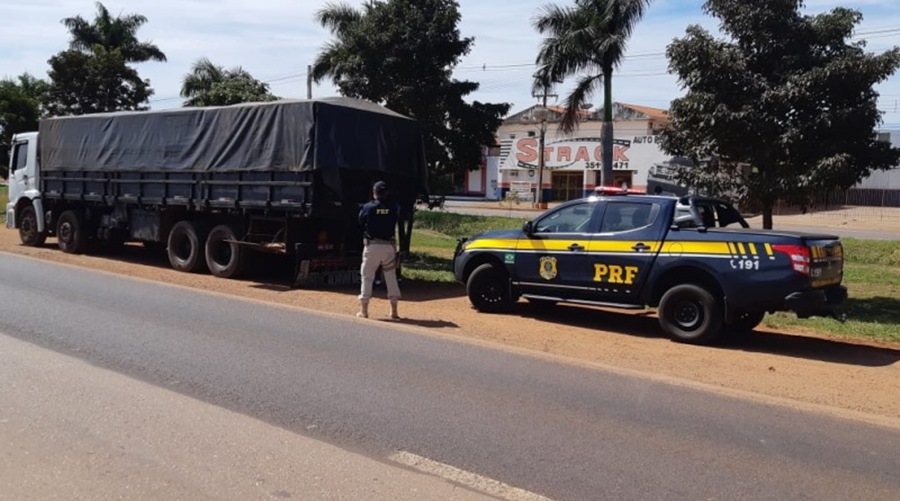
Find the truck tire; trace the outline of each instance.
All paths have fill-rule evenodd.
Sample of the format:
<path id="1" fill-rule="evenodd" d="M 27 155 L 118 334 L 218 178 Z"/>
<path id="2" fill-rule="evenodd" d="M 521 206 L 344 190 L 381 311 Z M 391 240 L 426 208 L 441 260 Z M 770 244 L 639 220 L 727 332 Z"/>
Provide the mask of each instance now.
<path id="1" fill-rule="evenodd" d="M 766 313 L 765 311 L 748 311 L 739 313 L 735 316 L 733 321 L 728 326 L 731 331 L 739 334 L 752 332 L 763 320 Z"/>
<path id="2" fill-rule="evenodd" d="M 692 284 L 682 284 L 670 288 L 662 297 L 659 307 L 659 321 L 662 328 L 673 340 L 681 342 L 698 344 L 712 342 L 720 333 L 723 322 L 723 312 L 719 301 L 704 287 Z"/>
<path id="3" fill-rule="evenodd" d="M 208 235 L 205 246 L 205 258 L 208 269 L 214 276 L 224 278 L 234 278 L 240 275 L 243 270 L 244 260 L 244 249 L 238 244 L 226 242 L 226 240 L 238 240 L 235 228 L 229 225 L 220 225 L 213 228 Z"/>
<path id="4" fill-rule="evenodd" d="M 167 245 L 167 252 L 170 263 L 173 269 L 184 272 L 197 273 L 204 271 L 206 264 L 203 254 L 204 243 L 206 236 L 202 226 L 192 221 L 183 220 L 175 224 L 169 234 Z"/>
<path id="5" fill-rule="evenodd" d="M 45 243 L 47 236 L 47 231 L 39 232 L 38 228 L 37 214 L 33 206 L 29 205 L 22 209 L 21 215 L 19 219 L 19 234 L 22 244 L 28 246 L 40 246 Z"/>
<path id="6" fill-rule="evenodd" d="M 73 254 L 80 254 L 86 252 L 88 245 L 88 236 L 85 231 L 85 223 L 82 217 L 76 211 L 70 210 L 66 210 L 58 217 L 56 234 L 58 246 L 63 252 Z"/>
<path id="7" fill-rule="evenodd" d="M 477 267 L 470 275 L 466 283 L 467 294 L 472 304 L 478 311 L 490 313 L 497 313 L 509 310 L 513 303 L 508 280 L 507 273 L 494 264 L 486 263 Z"/>

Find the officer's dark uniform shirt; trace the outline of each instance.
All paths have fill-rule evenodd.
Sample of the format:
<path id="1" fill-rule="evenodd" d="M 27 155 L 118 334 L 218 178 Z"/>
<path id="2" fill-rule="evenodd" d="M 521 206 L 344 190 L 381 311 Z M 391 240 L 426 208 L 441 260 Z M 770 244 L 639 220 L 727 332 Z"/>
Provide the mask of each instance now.
<path id="1" fill-rule="evenodd" d="M 377 199 L 364 205 L 360 211 L 358 216 L 360 225 L 363 227 L 366 238 L 385 240 L 393 240 L 399 215 L 399 206 L 395 203 L 379 199 Z"/>

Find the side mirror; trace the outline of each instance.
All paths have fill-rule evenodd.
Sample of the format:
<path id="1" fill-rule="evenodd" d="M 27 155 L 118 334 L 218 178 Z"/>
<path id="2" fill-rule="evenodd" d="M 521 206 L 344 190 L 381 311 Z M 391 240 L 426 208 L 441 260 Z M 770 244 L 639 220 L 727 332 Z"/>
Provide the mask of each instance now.
<path id="1" fill-rule="evenodd" d="M 522 229 L 523 233 L 530 236 L 533 234 L 533 222 L 531 221 L 527 221 L 523 224 Z"/>

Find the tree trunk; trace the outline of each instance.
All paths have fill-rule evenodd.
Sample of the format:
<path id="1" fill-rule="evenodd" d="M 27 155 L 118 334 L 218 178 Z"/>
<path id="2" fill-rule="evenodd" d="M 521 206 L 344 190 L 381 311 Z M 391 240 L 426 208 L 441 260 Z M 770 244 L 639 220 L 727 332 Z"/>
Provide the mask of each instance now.
<path id="1" fill-rule="evenodd" d="M 601 163 L 601 186 L 612 186 L 613 182 L 613 153 L 614 143 L 613 138 L 614 134 L 613 119 L 612 84 L 612 68 L 604 69 L 604 113 L 601 140 L 602 148 Z"/>
<path id="2" fill-rule="evenodd" d="M 766 202 L 763 207 L 763 229 L 773 229 L 773 204 Z"/>

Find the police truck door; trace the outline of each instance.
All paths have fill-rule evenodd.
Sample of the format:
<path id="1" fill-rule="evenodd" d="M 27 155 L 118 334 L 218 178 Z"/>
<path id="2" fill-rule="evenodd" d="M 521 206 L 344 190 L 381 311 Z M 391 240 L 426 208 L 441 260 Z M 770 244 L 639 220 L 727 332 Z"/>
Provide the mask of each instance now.
<path id="1" fill-rule="evenodd" d="M 594 298 L 603 302 L 625 304 L 639 304 L 640 292 L 661 245 L 659 238 L 663 233 L 665 221 L 660 217 L 661 207 L 651 201 L 613 201 L 606 202 L 602 212 L 599 232 L 594 235 L 589 248 L 589 264 L 592 270 L 591 279 L 595 292 Z"/>
<path id="2" fill-rule="evenodd" d="M 515 258 L 516 284 L 524 294 L 561 298 L 583 299 L 588 297 L 592 287 L 590 265 L 587 260 L 587 251 L 592 235 L 598 229 L 595 211 L 597 203 L 589 201 L 580 201 L 564 205 L 541 216 L 534 221 L 532 234 L 519 239 Z"/>

